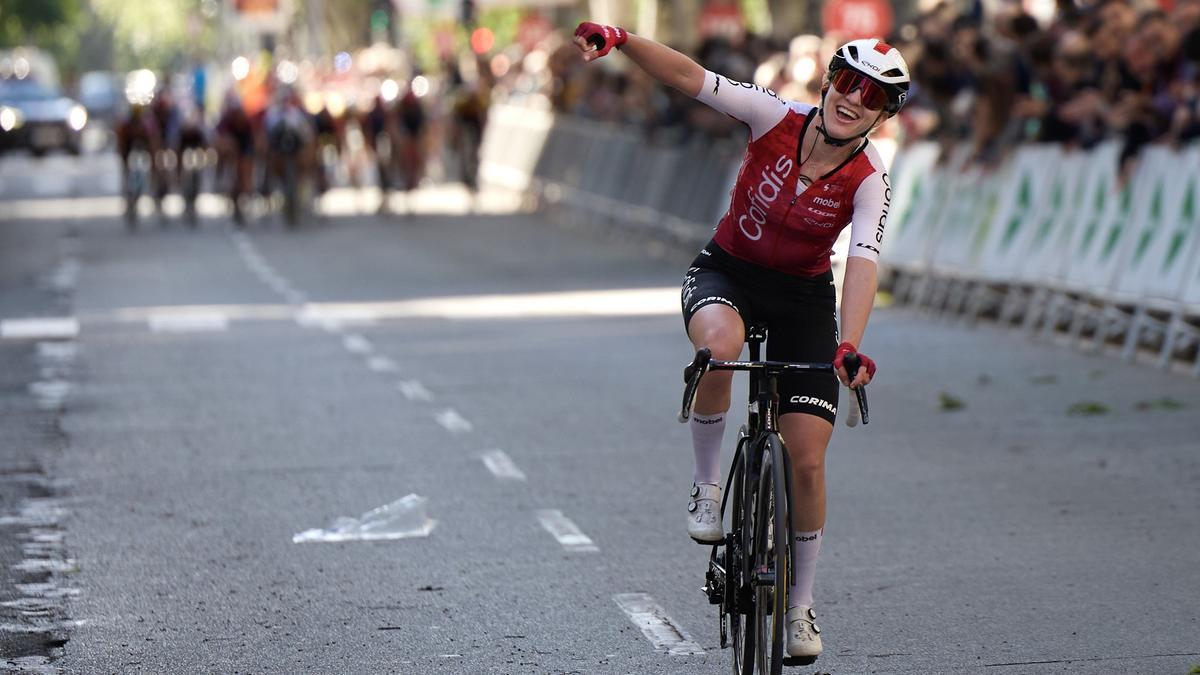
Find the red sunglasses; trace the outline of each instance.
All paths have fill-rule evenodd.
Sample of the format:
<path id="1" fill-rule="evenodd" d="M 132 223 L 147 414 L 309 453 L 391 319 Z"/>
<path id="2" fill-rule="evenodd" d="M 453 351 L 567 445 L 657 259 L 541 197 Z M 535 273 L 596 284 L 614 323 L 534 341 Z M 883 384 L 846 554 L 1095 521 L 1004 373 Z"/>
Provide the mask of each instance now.
<path id="1" fill-rule="evenodd" d="M 831 82 L 834 88 L 840 93 L 847 96 L 856 89 L 860 90 L 861 102 L 868 109 L 876 111 L 884 109 L 888 102 L 888 97 L 880 85 L 865 75 L 850 68 L 843 68 L 838 70 L 832 75 Z"/>

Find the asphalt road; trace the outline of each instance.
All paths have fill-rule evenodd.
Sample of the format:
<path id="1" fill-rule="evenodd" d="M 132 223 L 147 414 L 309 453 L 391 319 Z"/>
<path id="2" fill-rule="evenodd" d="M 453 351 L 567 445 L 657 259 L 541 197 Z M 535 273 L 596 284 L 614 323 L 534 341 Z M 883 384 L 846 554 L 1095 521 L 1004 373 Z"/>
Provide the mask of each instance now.
<path id="1" fill-rule="evenodd" d="M 0 198 L 0 348 L 0 563 L 0 649 L 12 672 L 683 673 L 726 673 L 729 654 L 718 645 L 716 615 L 699 590 L 708 552 L 686 538 L 683 519 L 692 463 L 686 427 L 675 423 L 680 367 L 689 358 L 675 293 L 690 255 L 561 225 L 487 201 L 472 214 L 455 188 L 428 189 L 407 216 L 343 215 L 287 232 L 270 217 L 239 234 L 214 210 L 194 232 L 174 223 L 126 233 L 112 189 L 110 158 L 14 158 L 0 161 Z M 839 428 L 829 454 L 829 520 L 816 591 L 826 653 L 804 673 L 1187 673 L 1200 659 L 1200 382 L 983 327 L 971 329 L 903 309 L 877 309 L 864 347 L 880 364 L 868 428 Z M 408 495 L 425 498 L 404 539 L 295 543 L 296 535 L 393 503 Z M 38 338 L 34 317 L 74 317 L 78 334 Z M 630 614 L 639 603 L 663 622 L 643 629 Z"/>

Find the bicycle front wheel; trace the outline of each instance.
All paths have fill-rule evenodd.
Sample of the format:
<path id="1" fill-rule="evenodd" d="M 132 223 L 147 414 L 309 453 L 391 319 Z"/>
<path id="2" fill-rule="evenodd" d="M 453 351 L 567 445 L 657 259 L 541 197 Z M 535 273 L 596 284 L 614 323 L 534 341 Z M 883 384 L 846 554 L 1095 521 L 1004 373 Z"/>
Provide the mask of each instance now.
<path id="1" fill-rule="evenodd" d="M 791 569 L 791 551 L 788 523 L 788 499 L 783 446 L 778 434 L 770 434 L 763 445 L 759 487 L 756 497 L 753 548 L 754 615 L 755 619 L 756 655 L 759 672 L 763 675 L 780 675 L 785 655 L 787 595 Z"/>
<path id="2" fill-rule="evenodd" d="M 749 438 L 743 437 L 739 442 L 739 447 L 729 484 L 731 492 L 730 511 L 731 530 L 726 539 L 725 549 L 726 583 L 725 614 L 732 637 L 732 675 L 754 675 L 755 632 L 753 593 L 746 572 L 749 568 L 745 562 L 752 530 L 751 508 L 753 497 L 745 492 L 746 484 L 747 460 L 751 447 Z"/>

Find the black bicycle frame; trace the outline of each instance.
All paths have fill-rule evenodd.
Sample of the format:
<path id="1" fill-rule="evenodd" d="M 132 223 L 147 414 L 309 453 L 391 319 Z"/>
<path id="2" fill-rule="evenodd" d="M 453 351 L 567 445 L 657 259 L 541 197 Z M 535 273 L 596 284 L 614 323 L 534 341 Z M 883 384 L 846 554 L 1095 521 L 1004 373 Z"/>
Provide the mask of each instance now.
<path id="1" fill-rule="evenodd" d="M 738 453 L 745 452 L 749 447 L 749 457 L 735 456 L 732 463 L 735 469 L 739 461 L 745 462 L 745 476 L 748 483 L 760 472 L 762 451 L 768 434 L 780 434 L 778 414 L 779 395 L 778 390 L 778 376 L 787 373 L 835 373 L 832 363 L 798 363 L 761 361 L 761 348 L 767 337 L 767 329 L 760 325 L 753 325 L 748 328 L 746 339 L 749 349 L 749 361 L 710 361 L 705 364 L 706 370 L 743 370 L 749 373 L 749 404 L 747 430 L 750 441 L 739 445 Z M 779 459 L 784 475 L 787 494 L 792 494 L 790 458 L 784 451 Z M 789 547 L 794 546 L 790 508 L 787 514 Z M 857 391 L 861 407 L 865 410 L 865 392 Z M 854 373 L 859 369 L 856 358 L 854 364 L 847 363 Z M 727 489 L 721 505 L 724 514 L 728 494 Z M 794 567 L 788 573 L 794 577 Z M 748 491 L 743 490 L 744 499 Z"/>
<path id="2" fill-rule="evenodd" d="M 836 373 L 832 363 L 800 363 L 761 361 L 762 344 L 767 340 L 767 327 L 755 324 L 748 327 L 746 337 L 749 348 L 749 361 L 715 361 L 709 349 L 699 348 L 692 363 L 684 369 L 685 390 L 678 420 L 684 423 L 689 419 L 701 378 L 709 370 L 748 371 L 749 377 L 748 418 L 744 436 L 739 438 L 721 503 L 721 516 L 728 514 L 729 500 L 736 489 L 741 496 L 741 510 L 753 507 L 763 486 L 759 481 L 764 450 L 769 447 L 779 447 L 779 457 L 773 457 L 774 466 L 783 472 L 787 508 L 784 515 L 786 532 L 776 532 L 776 542 L 787 541 L 788 560 L 794 561 L 794 531 L 790 503 L 792 491 L 790 461 L 779 428 L 779 376 L 788 373 Z M 744 594 L 757 583 L 750 567 L 752 561 L 751 550 L 758 544 L 749 540 L 753 535 L 753 525 L 744 521 L 736 528 L 743 537 L 734 543 L 737 551 L 739 574 L 728 574 L 735 560 L 724 559 L 723 568 L 711 562 L 704 589 L 713 604 L 722 604 L 722 616 L 731 611 L 747 615 Z M 854 389 L 863 424 L 868 422 L 865 386 Z M 858 355 L 851 353 L 843 358 L 848 373 L 857 373 L 862 365 Z M 788 565 L 788 586 L 795 583 L 795 565 Z M 714 544 L 711 560 L 717 560 L 717 547 L 731 542 L 727 539 Z M 726 647 L 726 624 L 723 619 L 721 626 L 721 646 Z M 777 436 L 780 442 L 774 446 L 769 443 L 771 435 Z M 740 470 L 742 478 L 740 486 L 733 483 Z M 721 600 L 713 591 L 722 588 Z M 744 513 L 734 513 L 733 518 L 742 518 Z"/>

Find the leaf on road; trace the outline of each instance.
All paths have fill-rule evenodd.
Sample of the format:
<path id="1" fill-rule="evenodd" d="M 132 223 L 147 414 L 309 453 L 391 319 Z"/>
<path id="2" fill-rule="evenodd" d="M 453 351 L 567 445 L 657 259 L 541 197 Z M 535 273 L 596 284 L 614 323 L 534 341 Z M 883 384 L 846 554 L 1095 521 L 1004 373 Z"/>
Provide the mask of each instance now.
<path id="1" fill-rule="evenodd" d="M 944 391 L 939 393 L 940 410 L 945 411 L 954 411 L 963 409 L 966 405 L 961 399 Z"/>
<path id="2" fill-rule="evenodd" d="M 1141 401 L 1136 404 L 1135 408 L 1140 411 L 1159 410 L 1178 410 L 1184 408 L 1185 404 L 1169 397 L 1164 397 L 1159 399 L 1150 401 Z"/>
<path id="3" fill-rule="evenodd" d="M 1090 416 L 1107 415 L 1110 411 L 1109 407 L 1102 403 L 1094 401 L 1084 401 L 1072 405 L 1068 410 L 1068 415 Z"/>

